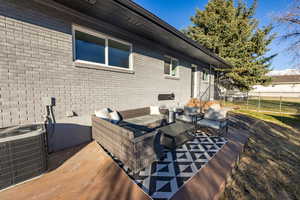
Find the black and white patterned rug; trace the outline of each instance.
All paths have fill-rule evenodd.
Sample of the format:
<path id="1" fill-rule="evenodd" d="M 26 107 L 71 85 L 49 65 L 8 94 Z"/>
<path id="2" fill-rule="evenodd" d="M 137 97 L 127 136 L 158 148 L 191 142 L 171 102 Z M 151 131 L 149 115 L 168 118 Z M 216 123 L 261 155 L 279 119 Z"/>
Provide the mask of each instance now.
<path id="1" fill-rule="evenodd" d="M 150 166 L 144 169 L 137 174 L 133 175 L 134 176 L 130 175 L 134 182 L 140 186 L 143 190 L 146 193 L 150 196 L 155 200 L 167 200 L 171 198 L 179 189 L 186 182 L 193 176 L 221 149 L 224 144 L 228 141 L 224 137 L 209 136 L 203 133 L 199 133 L 193 140 L 187 142 L 183 145 L 179 147 L 172 151 L 165 149 L 165 158 L 161 161 L 157 161 L 153 162 Z M 122 163 L 119 161 L 117 161 L 120 167 L 123 167 Z M 127 169 L 123 169 L 127 172 L 128 174 Z"/>

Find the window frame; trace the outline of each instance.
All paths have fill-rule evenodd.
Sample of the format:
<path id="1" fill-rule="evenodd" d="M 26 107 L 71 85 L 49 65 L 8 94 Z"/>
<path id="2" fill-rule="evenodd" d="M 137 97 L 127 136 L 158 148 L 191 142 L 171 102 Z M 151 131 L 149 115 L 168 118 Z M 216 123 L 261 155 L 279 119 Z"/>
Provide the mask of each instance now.
<path id="1" fill-rule="evenodd" d="M 179 65 L 180 67 L 179 63 L 179 59 L 173 57 L 168 55 L 164 55 L 164 68 L 165 66 L 165 58 L 169 58 L 170 60 L 169 72 L 170 72 L 169 74 L 165 74 L 165 70 L 164 72 L 164 76 L 175 78 L 179 78 Z M 173 60 L 177 61 L 176 72 L 174 77 L 172 74 L 172 62 Z"/>
<path id="2" fill-rule="evenodd" d="M 133 47 L 132 43 L 131 43 L 118 39 L 88 28 L 73 24 L 72 27 L 72 39 L 73 45 L 72 43 L 73 56 L 73 60 L 75 63 L 79 63 L 92 65 L 94 66 L 105 67 L 109 69 L 118 69 L 124 70 L 133 71 Z M 78 31 L 94 36 L 105 40 L 105 63 L 99 63 L 95 62 L 76 59 L 76 44 L 75 31 Z M 109 62 L 109 51 L 108 40 L 112 40 L 116 42 L 118 42 L 122 44 L 127 45 L 130 47 L 129 52 L 129 64 L 128 68 L 110 65 L 108 64 Z"/>

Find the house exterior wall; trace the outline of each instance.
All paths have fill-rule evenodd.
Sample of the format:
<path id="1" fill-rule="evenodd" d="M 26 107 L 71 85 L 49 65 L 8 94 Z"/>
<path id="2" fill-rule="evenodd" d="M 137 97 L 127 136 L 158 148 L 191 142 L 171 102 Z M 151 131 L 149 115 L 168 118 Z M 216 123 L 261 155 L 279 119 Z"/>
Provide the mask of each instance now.
<path id="1" fill-rule="evenodd" d="M 170 105 L 179 102 L 183 104 L 187 102 L 191 94 L 191 64 L 184 59 L 177 57 L 180 61 L 179 79 L 168 79 L 164 77 L 164 68 L 163 55 L 173 53 L 161 50 L 153 49 L 135 41 L 128 40 L 133 46 L 133 63 L 134 73 L 126 73 L 78 67 L 73 63 L 72 48 L 72 27 L 73 23 L 119 38 L 117 34 L 111 34 L 110 27 L 97 27 L 77 18 L 65 14 L 51 8 L 47 8 L 31 1 L 0 0 L 0 103 L 0 127 L 37 122 L 42 122 L 45 111 L 42 101 L 42 97 L 52 97 L 56 98 L 55 115 L 58 121 L 62 118 L 66 124 L 65 116 L 67 111 L 73 111 L 80 115 L 90 115 L 94 110 L 106 107 L 119 110 L 162 104 Z M 175 93 L 175 101 L 163 102 L 158 102 L 158 93 Z"/>
<path id="2" fill-rule="evenodd" d="M 198 66 L 195 77 L 196 77 L 197 80 L 194 82 L 198 85 L 194 88 L 198 88 L 195 90 L 198 91 L 194 94 L 196 94 L 194 97 L 204 101 L 214 100 L 214 87 L 215 89 L 214 73 L 212 72 L 210 72 L 208 80 L 206 80 L 206 81 L 202 79 L 203 73 L 203 68 L 205 67 Z M 206 70 L 208 70 L 207 68 Z"/>

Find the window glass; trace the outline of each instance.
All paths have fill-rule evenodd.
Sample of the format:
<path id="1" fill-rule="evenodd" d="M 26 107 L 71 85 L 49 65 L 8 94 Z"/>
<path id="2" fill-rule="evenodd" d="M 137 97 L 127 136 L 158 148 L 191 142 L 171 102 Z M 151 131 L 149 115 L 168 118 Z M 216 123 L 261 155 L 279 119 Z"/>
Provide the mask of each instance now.
<path id="1" fill-rule="evenodd" d="M 208 81 L 208 72 L 204 71 L 203 70 L 202 76 L 202 80 L 207 81 Z"/>
<path id="2" fill-rule="evenodd" d="M 173 76 L 177 76 L 177 73 L 178 61 L 174 59 L 172 59 L 172 68 L 171 75 Z"/>
<path id="3" fill-rule="evenodd" d="M 109 52 L 108 51 L 109 59 L 109 65 L 114 66 L 122 67 L 125 68 L 129 68 L 130 47 L 131 46 L 112 40 L 108 40 L 108 44 Z"/>
<path id="4" fill-rule="evenodd" d="M 164 60 L 164 74 L 170 75 L 170 70 L 171 62 L 171 58 L 169 57 L 165 57 Z"/>
<path id="5" fill-rule="evenodd" d="M 164 74 L 172 76 L 178 76 L 178 60 L 174 58 L 167 56 L 165 56 L 164 59 Z"/>
<path id="6" fill-rule="evenodd" d="M 75 48 L 76 58 L 77 60 L 81 60 L 99 63 L 104 64 L 105 62 L 105 39 L 99 38 L 95 36 L 85 33 L 76 30 L 75 33 L 75 41 L 76 43 Z"/>

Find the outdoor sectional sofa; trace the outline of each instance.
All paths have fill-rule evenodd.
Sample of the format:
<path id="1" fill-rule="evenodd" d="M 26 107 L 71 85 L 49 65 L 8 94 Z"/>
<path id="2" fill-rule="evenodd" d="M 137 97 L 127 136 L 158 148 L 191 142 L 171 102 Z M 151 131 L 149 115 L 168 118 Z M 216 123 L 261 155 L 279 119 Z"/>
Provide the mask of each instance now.
<path id="1" fill-rule="evenodd" d="M 162 155 L 160 144 L 160 137 L 156 130 L 167 123 L 167 117 L 168 111 L 160 108 L 160 115 L 150 115 L 150 107 L 120 111 L 119 113 L 122 119 L 118 124 L 114 124 L 108 121 L 92 115 L 92 136 L 101 146 L 124 164 L 134 174 L 138 172 L 149 165 L 154 161 L 160 158 Z"/>

